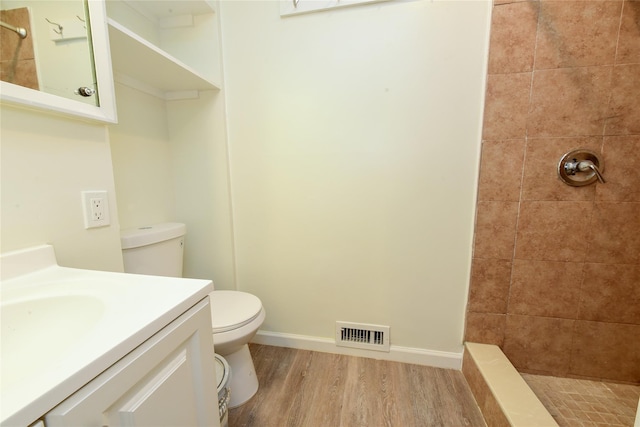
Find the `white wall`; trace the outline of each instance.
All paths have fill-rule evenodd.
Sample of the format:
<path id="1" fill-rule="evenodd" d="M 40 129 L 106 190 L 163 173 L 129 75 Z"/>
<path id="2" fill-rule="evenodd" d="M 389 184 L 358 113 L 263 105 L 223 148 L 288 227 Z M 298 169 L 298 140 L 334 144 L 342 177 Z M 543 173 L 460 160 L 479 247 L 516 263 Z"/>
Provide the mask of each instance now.
<path id="1" fill-rule="evenodd" d="M 115 83 L 118 114 L 118 123 L 110 126 L 111 146 L 120 220 L 123 229 L 158 223 L 175 221 L 175 189 L 171 157 L 171 148 L 168 134 L 165 101 L 120 84 Z"/>
<path id="2" fill-rule="evenodd" d="M 233 252 L 224 113 L 224 96 L 217 91 L 200 91 L 199 98 L 176 101 L 166 101 L 116 83 L 119 124 L 110 126 L 113 162 L 121 227 L 128 228 L 164 222 L 184 222 L 187 226 L 184 261 L 184 277 L 212 279 L 217 289 L 235 289 Z"/>
<path id="3" fill-rule="evenodd" d="M 269 331 L 332 338 L 335 320 L 391 325 L 391 344 L 428 350 L 460 351 L 470 265 L 490 9 L 490 1 L 417 1 L 389 2 L 280 19 L 277 1 L 222 1 L 221 10 L 229 135 L 231 190 L 233 205 L 238 288 L 260 296 L 268 314 L 262 329 Z"/>
<path id="4" fill-rule="evenodd" d="M 212 279 L 217 289 L 235 289 L 233 247 L 227 161 L 226 135 L 224 117 L 224 95 L 218 91 L 202 91 L 197 99 L 166 101 L 118 83 L 116 87 L 119 123 L 110 127 L 112 156 L 121 226 L 127 228 L 164 222 L 184 222 L 187 226 L 184 260 L 184 277 Z"/>
<path id="5" fill-rule="evenodd" d="M 228 171 L 224 101 L 224 93 L 220 91 L 201 91 L 198 99 L 167 102 L 168 125 L 171 142 L 171 158 L 176 189 L 176 220 L 187 224 L 187 234 L 185 246 L 184 275 L 188 277 L 212 279 L 216 289 L 236 289 L 235 279 L 231 208 L 228 181 Z"/>
<path id="6" fill-rule="evenodd" d="M 108 134 L 106 125 L 93 124 L 3 105 L 0 109 L 1 141 L 1 246 L 2 252 L 48 243 L 54 246 L 59 263 L 64 266 L 111 271 L 123 271 L 119 234 L 119 226 Z M 85 230 L 81 198 L 82 190 L 108 190 L 111 226 Z"/>

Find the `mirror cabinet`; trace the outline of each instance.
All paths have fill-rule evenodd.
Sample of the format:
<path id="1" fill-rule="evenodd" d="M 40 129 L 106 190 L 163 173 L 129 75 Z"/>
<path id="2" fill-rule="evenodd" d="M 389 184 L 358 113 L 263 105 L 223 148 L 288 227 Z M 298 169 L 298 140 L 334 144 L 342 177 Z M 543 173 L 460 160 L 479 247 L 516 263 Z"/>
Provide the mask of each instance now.
<path id="1" fill-rule="evenodd" d="M 116 112 L 112 70 L 109 51 L 108 28 L 106 22 L 106 6 L 103 0 L 60 0 L 52 1 L 30 0 L 0 0 L 0 14 L 3 54 L 2 80 L 0 84 L 0 95 L 3 102 L 47 110 L 63 114 L 110 123 L 116 122 Z"/>

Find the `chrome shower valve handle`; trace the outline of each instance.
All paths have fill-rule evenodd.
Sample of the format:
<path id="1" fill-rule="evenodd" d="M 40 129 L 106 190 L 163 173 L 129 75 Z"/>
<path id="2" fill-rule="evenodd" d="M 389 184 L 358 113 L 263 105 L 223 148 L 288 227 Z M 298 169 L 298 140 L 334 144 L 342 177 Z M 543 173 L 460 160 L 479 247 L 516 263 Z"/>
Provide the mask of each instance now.
<path id="1" fill-rule="evenodd" d="M 566 153 L 560 160 L 558 164 L 558 175 L 562 181 L 571 186 L 585 186 L 593 183 L 597 181 L 603 184 L 606 182 L 602 174 L 604 167 L 604 161 L 600 158 L 598 154 L 590 150 L 584 149 L 578 149 Z"/>
<path id="2" fill-rule="evenodd" d="M 592 161 L 588 160 L 585 160 L 578 163 L 578 169 L 583 172 L 587 172 L 591 170 L 596 175 L 597 179 L 599 182 L 604 184 L 606 181 L 602 175 L 599 169 Z"/>

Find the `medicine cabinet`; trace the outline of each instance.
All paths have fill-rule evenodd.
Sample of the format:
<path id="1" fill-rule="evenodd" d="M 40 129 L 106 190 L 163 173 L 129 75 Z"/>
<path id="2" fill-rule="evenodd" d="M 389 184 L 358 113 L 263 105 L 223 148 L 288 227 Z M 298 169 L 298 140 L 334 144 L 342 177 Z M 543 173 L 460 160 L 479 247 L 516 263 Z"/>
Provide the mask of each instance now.
<path id="1" fill-rule="evenodd" d="M 42 29 L 44 18 L 39 12 L 46 7 L 48 11 L 56 9 L 54 1 L 46 2 L 31 0 L 3 2 L 2 6 L 11 9 L 21 7 L 29 12 L 31 23 L 27 37 L 31 38 L 30 43 L 38 43 L 41 49 L 36 49 L 35 62 L 35 69 L 38 69 L 38 55 L 43 63 L 42 55 L 53 56 L 52 60 L 59 59 L 61 71 L 66 67 L 76 67 L 80 66 L 89 68 L 89 81 L 65 82 L 65 87 L 53 89 L 48 86 L 52 79 L 43 80 L 45 88 L 38 89 L 0 80 L 0 97 L 3 102 L 89 119 L 112 123 L 116 121 L 116 114 L 112 70 L 109 55 L 109 45 L 106 21 L 106 10 L 104 0 L 84 0 L 85 16 L 70 16 L 71 23 L 76 21 L 88 28 L 84 37 L 72 37 L 69 31 L 62 33 L 70 39 L 62 39 L 59 33 L 55 39 L 51 37 L 48 31 Z M 75 44 L 86 44 L 89 39 L 88 50 L 92 53 L 81 58 L 65 58 Z M 50 76 L 52 69 L 50 62 L 46 69 L 40 69 L 41 77 Z M 2 39 L 16 36 L 3 27 Z M 61 10 L 69 4 L 64 0 L 59 2 Z M 82 1 L 78 1 L 80 10 L 83 10 Z M 61 19 L 50 15 L 53 20 Z M 91 25 L 86 25 L 87 18 Z M 45 22 L 43 27 L 50 25 Z"/>

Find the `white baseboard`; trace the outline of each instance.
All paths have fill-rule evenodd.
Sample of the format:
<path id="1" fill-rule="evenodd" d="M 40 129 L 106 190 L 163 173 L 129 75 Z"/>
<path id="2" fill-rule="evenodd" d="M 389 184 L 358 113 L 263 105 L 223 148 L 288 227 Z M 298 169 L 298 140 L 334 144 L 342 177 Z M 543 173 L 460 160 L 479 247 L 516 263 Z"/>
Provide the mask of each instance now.
<path id="1" fill-rule="evenodd" d="M 252 340 L 253 343 L 282 347 L 362 357 L 423 365 L 440 368 L 461 370 L 463 353 L 437 351 L 390 345 L 390 352 L 383 352 L 337 346 L 334 340 L 325 338 L 273 332 L 259 330 Z"/>

